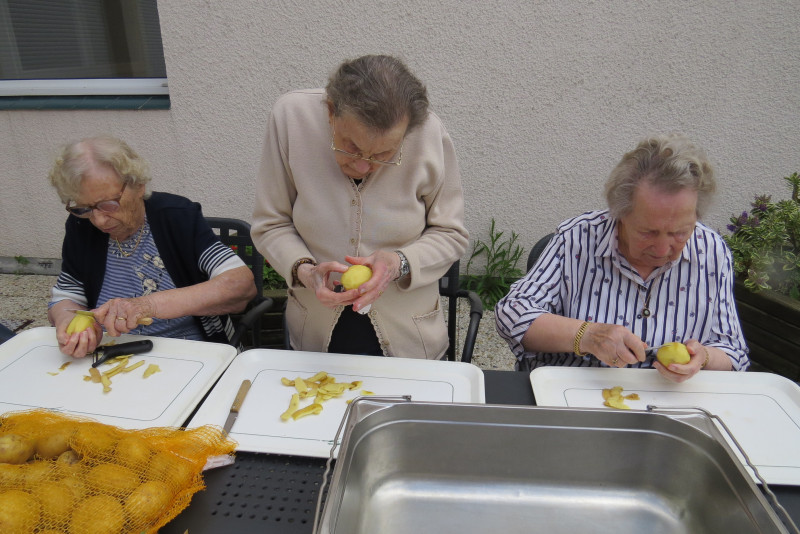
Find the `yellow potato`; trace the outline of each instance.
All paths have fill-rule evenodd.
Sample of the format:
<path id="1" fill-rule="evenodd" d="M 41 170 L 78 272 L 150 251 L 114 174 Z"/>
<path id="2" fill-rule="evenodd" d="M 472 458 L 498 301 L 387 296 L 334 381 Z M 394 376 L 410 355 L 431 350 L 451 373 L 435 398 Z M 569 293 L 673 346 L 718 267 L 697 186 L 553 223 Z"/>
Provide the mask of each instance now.
<path id="1" fill-rule="evenodd" d="M 124 523 L 124 514 L 122 505 L 116 498 L 106 495 L 96 495 L 79 502 L 72 514 L 69 532 L 71 534 L 108 534 L 122 531 Z"/>
<path id="2" fill-rule="evenodd" d="M 70 448 L 69 442 L 76 429 L 73 425 L 64 425 L 53 429 L 45 436 L 38 439 L 36 443 L 36 454 L 43 459 L 51 459 L 56 458 Z"/>
<path id="3" fill-rule="evenodd" d="M 176 490 L 188 488 L 192 485 L 195 477 L 195 470 L 189 462 L 173 454 L 165 452 L 160 452 L 153 456 L 148 465 L 148 470 L 146 476 L 147 480 L 155 480 L 162 481 L 166 483 Z"/>
<path id="4" fill-rule="evenodd" d="M 22 484 L 24 480 L 23 477 L 23 472 L 24 466 L 20 465 L 9 464 L 0 464 L 0 488 L 5 488 L 7 489 L 15 487 Z"/>
<path id="5" fill-rule="evenodd" d="M 34 441 L 17 434 L 5 434 L 0 437 L 0 463 L 21 464 L 26 462 L 33 455 L 35 446 Z"/>
<path id="6" fill-rule="evenodd" d="M 372 271 L 369 267 L 362 265 L 352 265 L 341 277 L 341 282 L 345 289 L 349 290 L 357 288 L 370 279 L 372 275 Z"/>
<path id="7" fill-rule="evenodd" d="M 76 475 L 68 475 L 59 481 L 59 483 L 70 490 L 72 494 L 75 499 L 83 499 L 86 495 L 86 486 L 84 482 Z"/>
<path id="8" fill-rule="evenodd" d="M 10 490 L 0 494 L 0 531 L 4 534 L 28 534 L 33 532 L 41 517 L 41 505 L 38 499 L 29 493 L 18 490 Z"/>
<path id="9" fill-rule="evenodd" d="M 138 476 L 131 470 L 123 466 L 114 464 L 100 464 L 92 469 L 86 476 L 87 483 L 91 486 L 102 492 L 117 495 L 122 495 L 131 493 L 140 483 Z"/>
<path id="10" fill-rule="evenodd" d="M 170 488 L 166 483 L 158 481 L 148 481 L 139 487 L 126 499 L 124 507 L 129 520 L 134 523 L 140 523 L 149 524 L 162 515 L 172 501 L 173 494 Z"/>
<path id="11" fill-rule="evenodd" d="M 79 333 L 89 328 L 93 325 L 95 321 L 93 317 L 85 315 L 79 314 L 75 314 L 75 315 L 70 322 L 66 330 L 67 334 Z"/>
<path id="12" fill-rule="evenodd" d="M 134 468 L 139 468 L 145 465 L 149 459 L 151 454 L 151 446 L 142 438 L 131 434 L 120 439 L 116 446 L 115 455 L 118 461 L 124 465 Z"/>
<path id="13" fill-rule="evenodd" d="M 70 443 L 72 449 L 81 454 L 94 456 L 101 455 L 108 455 L 112 454 L 117 443 L 117 439 L 110 430 L 99 425 L 90 423 L 80 425 L 73 436 Z"/>
<path id="14" fill-rule="evenodd" d="M 57 473 L 52 462 L 44 461 L 37 461 L 25 465 L 22 471 L 25 484 L 29 489 L 46 480 L 54 478 Z"/>
<path id="15" fill-rule="evenodd" d="M 61 524 L 67 524 L 75 501 L 75 496 L 71 487 L 61 482 L 55 482 L 50 481 L 39 484 L 31 493 L 38 498 L 42 505 L 43 520 Z"/>

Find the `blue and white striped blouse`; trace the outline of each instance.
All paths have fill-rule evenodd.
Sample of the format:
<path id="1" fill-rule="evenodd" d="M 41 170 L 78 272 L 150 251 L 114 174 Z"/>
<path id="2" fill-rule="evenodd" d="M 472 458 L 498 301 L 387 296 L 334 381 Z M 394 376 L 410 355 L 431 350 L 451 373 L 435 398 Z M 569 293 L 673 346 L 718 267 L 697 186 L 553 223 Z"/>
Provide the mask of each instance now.
<path id="1" fill-rule="evenodd" d="M 730 252 L 720 235 L 698 222 L 679 259 L 654 270 L 645 281 L 619 252 L 617 241 L 617 222 L 605 210 L 588 212 L 562 223 L 530 272 L 512 286 L 509 293 L 496 306 L 496 327 L 517 358 L 517 366 L 534 368 L 545 365 L 580 366 L 606 366 L 592 356 L 581 357 L 571 352 L 554 354 L 525 352 L 521 340 L 536 317 L 549 313 L 594 322 L 624 325 L 652 347 L 671 341 L 699 340 L 703 345 L 717 347 L 728 354 L 735 370 L 746 370 L 749 366 L 748 352 L 740 325 L 733 295 L 734 277 Z M 649 353 L 647 360 L 629 367 L 651 367 L 656 356 Z M 650 317 L 641 314 L 648 293 Z"/>

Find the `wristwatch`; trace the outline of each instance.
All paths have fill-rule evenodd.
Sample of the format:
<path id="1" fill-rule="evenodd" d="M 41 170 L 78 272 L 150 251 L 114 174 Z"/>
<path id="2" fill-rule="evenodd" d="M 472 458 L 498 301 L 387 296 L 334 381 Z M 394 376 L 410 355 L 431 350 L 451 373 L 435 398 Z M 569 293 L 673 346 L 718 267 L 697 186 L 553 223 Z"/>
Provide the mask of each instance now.
<path id="1" fill-rule="evenodd" d="M 396 279 L 402 279 L 410 273 L 410 265 L 405 255 L 401 251 L 397 250 L 394 252 L 399 256 L 400 260 L 400 264 L 399 275 Z"/>

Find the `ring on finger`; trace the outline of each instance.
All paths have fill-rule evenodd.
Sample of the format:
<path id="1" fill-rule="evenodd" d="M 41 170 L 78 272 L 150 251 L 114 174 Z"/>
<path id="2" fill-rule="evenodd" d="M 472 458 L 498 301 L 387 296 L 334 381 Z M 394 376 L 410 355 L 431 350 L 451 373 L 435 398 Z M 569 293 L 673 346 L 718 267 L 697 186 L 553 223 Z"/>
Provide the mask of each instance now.
<path id="1" fill-rule="evenodd" d="M 619 359 L 620 358 L 616 357 L 611 361 L 611 365 L 616 365 L 619 360 Z"/>
<path id="2" fill-rule="evenodd" d="M 115 319 L 120 320 L 127 321 L 127 319 L 126 318 L 121 316 L 117 316 L 117 318 Z"/>

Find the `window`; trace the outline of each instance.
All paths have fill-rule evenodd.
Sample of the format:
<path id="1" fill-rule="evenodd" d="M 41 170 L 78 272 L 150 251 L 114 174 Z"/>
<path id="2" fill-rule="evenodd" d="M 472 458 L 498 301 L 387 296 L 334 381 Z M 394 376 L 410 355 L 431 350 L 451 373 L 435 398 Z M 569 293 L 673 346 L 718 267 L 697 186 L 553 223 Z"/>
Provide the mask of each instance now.
<path id="1" fill-rule="evenodd" d="M 156 0 L 0 0 L 0 97 L 29 97 L 121 95 L 154 96 L 168 97 L 166 74 Z"/>

